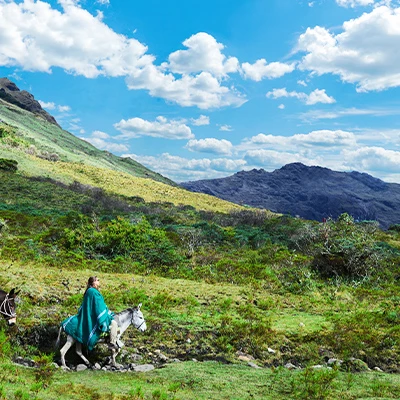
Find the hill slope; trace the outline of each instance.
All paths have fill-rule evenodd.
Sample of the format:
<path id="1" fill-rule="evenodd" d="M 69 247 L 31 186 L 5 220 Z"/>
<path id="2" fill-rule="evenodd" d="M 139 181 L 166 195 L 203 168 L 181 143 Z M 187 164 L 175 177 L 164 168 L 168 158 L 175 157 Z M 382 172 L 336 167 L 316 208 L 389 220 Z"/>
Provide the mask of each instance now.
<path id="1" fill-rule="evenodd" d="M 18 162 L 18 173 L 28 177 L 49 178 L 68 185 L 76 181 L 84 184 L 103 189 L 108 192 L 129 197 L 136 196 L 142 197 L 145 201 L 168 202 L 193 206 L 201 210 L 224 211 L 241 208 L 236 205 L 210 196 L 195 194 L 181 188 L 172 181 L 155 172 L 150 170 L 132 159 L 119 157 L 105 151 L 100 150 L 59 127 L 55 121 L 51 121 L 35 108 L 33 113 L 15 104 L 6 101 L 0 97 L 0 158 L 12 159 Z M 21 96 L 32 100 L 33 96 L 28 93 Z M 18 93 L 19 89 L 15 87 L 13 92 Z"/>
<path id="2" fill-rule="evenodd" d="M 262 169 L 249 171 L 243 171 L 225 178 L 188 182 L 181 184 L 181 186 L 195 192 L 205 193 L 240 204 L 246 204 L 256 207 L 266 208 L 276 212 L 297 215 L 303 218 L 321 221 L 329 216 L 335 218 L 345 212 L 360 220 L 377 220 L 385 230 L 392 224 L 400 223 L 400 185 L 386 183 L 367 174 L 355 172 L 336 172 L 322 167 L 308 167 L 300 163 L 292 163 L 270 173 Z"/>
<path id="3" fill-rule="evenodd" d="M 42 108 L 32 95 L 25 91 L 20 91 L 9 79 L 1 78 L 0 83 L 0 157 L 7 158 L 12 158 L 18 161 L 22 170 L 32 175 L 41 175 L 41 173 L 36 174 L 36 157 L 53 161 L 73 162 L 127 173 L 133 176 L 148 178 L 171 185 L 176 186 L 174 182 L 152 171 L 130 158 L 124 158 L 116 156 L 106 151 L 101 151 L 89 143 L 60 128 L 55 119 Z M 32 155 L 37 156 L 32 159 Z"/>

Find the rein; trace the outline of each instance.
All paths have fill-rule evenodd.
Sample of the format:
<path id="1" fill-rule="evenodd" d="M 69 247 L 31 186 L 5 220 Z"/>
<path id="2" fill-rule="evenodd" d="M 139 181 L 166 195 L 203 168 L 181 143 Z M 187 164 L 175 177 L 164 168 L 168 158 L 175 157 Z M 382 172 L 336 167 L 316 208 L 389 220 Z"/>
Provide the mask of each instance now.
<path id="1" fill-rule="evenodd" d="M 143 317 L 143 321 L 139 326 L 135 327 L 135 328 L 139 330 L 139 329 L 145 322 L 144 318 Z M 134 317 L 134 313 L 133 311 L 131 321 L 131 325 L 135 325 L 133 323 Z"/>
<path id="2" fill-rule="evenodd" d="M 1 305 L 0 306 L 0 313 L 7 317 L 14 318 L 16 315 L 16 313 L 11 311 L 10 300 L 8 297 L 8 294 L 7 294 L 4 299 Z M 8 305 L 8 310 L 7 312 L 6 305 Z M 4 307 L 4 312 L 3 310 Z"/>

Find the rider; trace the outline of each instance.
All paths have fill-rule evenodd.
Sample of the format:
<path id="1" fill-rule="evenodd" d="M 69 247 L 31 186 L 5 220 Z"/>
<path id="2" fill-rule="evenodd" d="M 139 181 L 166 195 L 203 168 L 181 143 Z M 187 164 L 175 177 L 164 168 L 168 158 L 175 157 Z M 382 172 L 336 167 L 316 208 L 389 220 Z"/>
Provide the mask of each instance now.
<path id="1" fill-rule="evenodd" d="M 114 318 L 114 313 L 108 310 L 103 297 L 99 291 L 100 281 L 95 275 L 88 279 L 87 287 L 84 296 L 83 302 L 79 310 L 77 315 L 68 318 L 62 322 L 63 330 L 79 342 L 87 346 L 89 350 L 92 350 L 99 339 L 100 335 L 104 332 L 110 332 L 110 347 L 117 349 L 117 335 L 118 325 Z"/>

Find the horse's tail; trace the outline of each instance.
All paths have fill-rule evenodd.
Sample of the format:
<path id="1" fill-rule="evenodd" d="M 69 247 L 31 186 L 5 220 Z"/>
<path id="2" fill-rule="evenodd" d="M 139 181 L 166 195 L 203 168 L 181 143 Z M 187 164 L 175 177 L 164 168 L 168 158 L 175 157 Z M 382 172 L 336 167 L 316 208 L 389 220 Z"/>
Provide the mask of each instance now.
<path id="1" fill-rule="evenodd" d="M 60 326 L 58 335 L 55 345 L 55 349 L 58 349 L 60 345 L 60 341 L 62 329 L 62 326 Z"/>

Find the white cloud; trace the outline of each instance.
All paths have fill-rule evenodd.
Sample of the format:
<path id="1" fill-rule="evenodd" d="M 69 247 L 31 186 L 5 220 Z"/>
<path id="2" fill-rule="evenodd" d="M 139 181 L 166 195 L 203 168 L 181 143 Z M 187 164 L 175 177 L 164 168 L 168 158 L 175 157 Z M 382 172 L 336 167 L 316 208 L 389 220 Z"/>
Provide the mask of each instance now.
<path id="1" fill-rule="evenodd" d="M 277 107 L 282 110 L 285 109 L 285 105 L 283 104 L 281 104 Z"/>
<path id="2" fill-rule="evenodd" d="M 277 62 L 273 62 L 268 64 L 265 59 L 260 59 L 253 64 L 247 63 L 243 63 L 241 67 L 243 74 L 246 79 L 250 79 L 256 81 L 260 81 L 265 78 L 269 79 L 282 77 L 284 74 L 292 72 L 295 68 L 295 64 L 288 64 Z"/>
<path id="3" fill-rule="evenodd" d="M 96 2 L 103 5 L 107 5 L 110 4 L 110 0 L 96 0 Z"/>
<path id="4" fill-rule="evenodd" d="M 54 102 L 46 102 L 39 100 L 38 101 L 42 108 L 44 108 L 49 110 L 53 110 L 57 107 L 56 106 Z"/>
<path id="5" fill-rule="evenodd" d="M 399 115 L 400 113 L 400 109 L 364 109 L 360 109 L 352 107 L 353 108 L 332 110 L 328 111 L 324 110 L 312 110 L 301 114 L 300 117 L 303 121 L 311 122 L 316 120 L 329 119 L 333 119 L 354 116 L 363 116 L 361 115 L 380 117 L 380 116 Z"/>
<path id="6" fill-rule="evenodd" d="M 233 131 L 232 126 L 228 125 L 220 125 L 219 131 L 224 131 L 228 132 Z"/>
<path id="7" fill-rule="evenodd" d="M 121 76 L 128 74 L 131 70 L 154 60 L 145 54 L 148 48 L 136 40 L 116 33 L 101 21 L 101 15 L 97 17 L 92 15 L 74 2 L 66 0 L 60 0 L 62 11 L 51 8 L 51 4 L 41 1 L 25 0 L 21 3 L 9 2 L 0 2 L 0 65 L 21 67 L 26 70 L 32 71 L 51 72 L 52 67 L 59 67 L 69 72 L 89 78 L 94 78 L 100 75 Z"/>
<path id="8" fill-rule="evenodd" d="M 189 49 L 175 51 L 169 55 L 169 62 L 162 65 L 164 68 L 168 68 L 171 72 L 181 74 L 190 74 L 204 72 L 208 72 L 217 77 L 225 76 L 229 73 L 237 72 L 239 67 L 239 63 L 236 57 L 227 57 L 220 52 L 225 48 L 223 44 L 217 42 L 214 37 L 204 32 L 200 32 L 187 39 L 182 43 Z"/>
<path id="9" fill-rule="evenodd" d="M 205 139 L 196 140 L 194 139 L 190 140 L 185 147 L 187 149 L 191 151 L 211 153 L 229 155 L 232 153 L 233 146 L 232 143 L 224 139 L 221 140 L 213 138 L 207 138 Z"/>
<path id="10" fill-rule="evenodd" d="M 92 132 L 92 137 L 94 138 L 103 139 L 107 139 L 111 137 L 106 133 L 101 131 L 99 131 L 97 130 Z"/>
<path id="11" fill-rule="evenodd" d="M 185 107 L 196 106 L 201 109 L 218 108 L 228 106 L 238 107 L 246 102 L 245 97 L 239 93 L 232 87 L 222 86 L 220 80 L 208 72 L 202 72 L 196 76 L 184 75 L 179 80 L 171 73 L 166 74 L 159 68 L 153 65 L 149 65 L 131 74 L 127 79 L 127 84 L 129 89 L 147 89 L 152 96 L 164 98 Z"/>
<path id="12" fill-rule="evenodd" d="M 350 150 L 343 151 L 345 165 L 349 168 L 353 168 L 360 171 L 368 171 L 373 174 L 391 173 L 398 174 L 400 170 L 400 152 L 398 151 L 389 150 L 379 147 L 363 147 L 352 151 Z"/>
<path id="13" fill-rule="evenodd" d="M 200 115 L 197 119 L 193 119 L 192 117 L 191 121 L 192 125 L 199 126 L 209 125 L 210 124 L 210 120 L 208 116 L 202 115 Z"/>
<path id="14" fill-rule="evenodd" d="M 306 93 L 293 91 L 289 93 L 284 87 L 279 89 L 274 89 L 266 94 L 267 97 L 276 99 L 283 97 L 290 97 L 299 99 L 307 105 L 313 105 L 319 103 L 324 103 L 328 104 L 335 103 L 335 99 L 327 95 L 324 88 L 323 90 L 317 89 L 312 92 L 308 95 Z"/>
<path id="15" fill-rule="evenodd" d="M 308 160 L 304 158 L 298 154 L 294 153 L 274 151 L 274 150 L 257 149 L 247 151 L 244 157 L 245 161 L 249 164 L 256 166 L 260 166 L 267 169 L 278 168 L 286 164 L 295 162 L 299 162 L 308 163 Z"/>
<path id="16" fill-rule="evenodd" d="M 318 151 L 331 151 L 333 147 L 354 147 L 356 144 L 356 136 L 351 132 L 339 130 L 318 130 L 303 134 L 297 134 L 290 136 L 266 135 L 261 133 L 246 140 L 238 147 L 242 149 L 255 147 L 257 150 L 261 146 L 273 147 L 276 149 L 288 150 L 289 149 L 294 151 L 299 147 L 311 147 L 318 148 Z M 320 149 L 324 147 L 326 149 Z"/>
<path id="17" fill-rule="evenodd" d="M 302 86 L 307 87 L 307 83 L 303 80 L 298 80 L 297 83 Z"/>
<path id="18" fill-rule="evenodd" d="M 58 111 L 61 112 L 67 112 L 71 110 L 70 106 L 63 105 L 65 106 L 60 105 L 58 106 L 57 107 Z"/>
<path id="19" fill-rule="evenodd" d="M 51 73 L 53 68 L 61 68 L 70 73 L 88 78 L 95 78 L 102 75 L 112 77 L 125 77 L 129 89 L 144 89 L 154 96 L 185 106 L 196 106 L 202 109 L 216 108 L 228 106 L 239 107 L 247 100 L 232 86 L 223 86 L 228 74 L 238 70 L 238 60 L 232 56 L 228 58 L 220 52 L 225 47 L 216 41 L 211 35 L 204 33 L 195 34 L 183 42 L 189 49 L 171 53 L 168 63 L 164 63 L 160 66 L 154 65 L 155 57 L 147 53 L 148 48 L 136 39 L 127 37 L 114 31 L 102 21 L 103 16 L 101 12 L 94 16 L 80 6 L 77 0 L 59 0 L 62 10 L 52 8 L 50 4 L 43 1 L 25 0 L 19 3 L 12 1 L 0 1 L 0 66 L 19 67 L 25 70 Z"/>
<path id="20" fill-rule="evenodd" d="M 160 173 L 177 182 L 191 180 L 216 178 L 226 176 L 227 173 L 234 172 L 243 168 L 247 163 L 243 160 L 239 160 L 223 158 L 211 159 L 207 158 L 199 159 L 189 159 L 182 157 L 172 155 L 168 153 L 164 153 L 157 156 L 142 156 L 134 154 L 128 154 L 124 155 L 132 158 L 151 169 Z"/>
<path id="21" fill-rule="evenodd" d="M 123 119 L 113 126 L 122 133 L 121 137 L 126 138 L 135 138 L 143 136 L 148 136 L 175 140 L 180 139 L 188 139 L 195 138 L 189 126 L 186 125 L 180 121 L 174 120 L 168 120 L 162 116 L 158 116 L 155 121 L 148 121 L 141 118 L 133 118 L 126 120 Z"/>
<path id="22" fill-rule="evenodd" d="M 343 82 L 356 83 L 358 92 L 363 92 L 386 89 L 400 86 L 400 53 L 398 49 L 400 38 L 400 8 L 393 8 L 386 6 L 375 7 L 370 13 L 365 13 L 358 17 L 343 23 L 343 33 L 335 34 L 322 27 L 309 28 L 299 38 L 296 50 L 306 53 L 299 65 L 300 70 L 308 70 L 320 75 L 329 73 L 339 75 Z"/>
<path id="23" fill-rule="evenodd" d="M 113 153 L 121 153 L 129 151 L 129 147 L 127 145 L 123 144 L 114 143 L 106 140 L 104 138 L 92 136 L 93 137 L 82 137 L 80 138 L 90 143 L 97 148 L 102 150 L 106 150 Z"/>
<path id="24" fill-rule="evenodd" d="M 351 7 L 353 8 L 357 6 L 365 6 L 369 5 L 374 4 L 375 0 L 336 0 L 336 3 L 341 6 L 346 7 Z"/>

